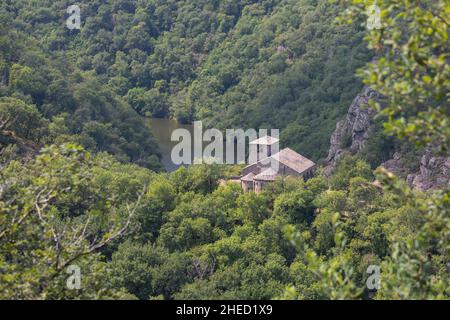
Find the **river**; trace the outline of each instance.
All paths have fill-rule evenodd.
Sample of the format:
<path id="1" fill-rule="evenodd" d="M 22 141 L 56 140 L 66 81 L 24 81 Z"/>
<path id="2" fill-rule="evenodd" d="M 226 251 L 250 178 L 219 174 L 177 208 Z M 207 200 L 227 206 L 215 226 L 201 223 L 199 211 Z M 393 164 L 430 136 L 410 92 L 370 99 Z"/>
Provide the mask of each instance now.
<path id="1" fill-rule="evenodd" d="M 187 129 L 190 133 L 192 138 L 194 135 L 194 126 L 191 124 L 182 124 L 176 121 L 171 119 L 151 118 L 146 118 L 146 121 L 151 128 L 151 130 L 158 143 L 161 155 L 161 162 L 167 172 L 172 172 L 177 170 L 180 166 L 173 163 L 171 159 L 171 154 L 173 147 L 177 145 L 180 142 L 172 142 L 171 137 L 174 130 L 179 129 Z M 234 162 L 237 163 L 237 146 L 235 143 L 234 158 Z M 203 148 L 204 148 L 211 143 L 209 142 L 202 141 Z M 226 144 L 224 140 L 223 152 L 226 156 Z M 193 149 L 192 151 L 191 151 L 193 156 Z M 193 142 L 192 145 L 193 148 Z"/>
<path id="2" fill-rule="evenodd" d="M 146 121 L 150 126 L 152 132 L 158 143 L 162 157 L 161 162 L 166 170 L 167 172 L 172 172 L 178 169 L 179 165 L 174 164 L 171 159 L 171 153 L 172 149 L 178 142 L 171 142 L 171 136 L 173 131 L 180 128 L 187 129 L 193 136 L 193 125 L 187 124 L 181 124 L 175 120 L 169 119 L 151 118 L 147 118 Z"/>

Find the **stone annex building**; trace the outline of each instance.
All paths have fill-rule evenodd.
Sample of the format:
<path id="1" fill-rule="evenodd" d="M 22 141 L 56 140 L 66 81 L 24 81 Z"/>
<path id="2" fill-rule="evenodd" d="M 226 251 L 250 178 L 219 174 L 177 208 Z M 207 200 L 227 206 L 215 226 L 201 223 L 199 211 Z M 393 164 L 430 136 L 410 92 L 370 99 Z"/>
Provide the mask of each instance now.
<path id="1" fill-rule="evenodd" d="M 272 150 L 274 145 L 279 143 L 279 139 L 269 136 L 265 136 L 249 143 L 252 145 L 256 145 L 258 149 L 258 154 L 261 159 L 260 159 L 255 163 L 249 165 L 243 169 L 241 178 L 240 179 L 243 190 L 247 192 L 252 191 L 259 192 L 263 189 L 265 185 L 274 181 L 280 176 L 286 177 L 289 176 L 302 177 L 306 180 L 313 176 L 316 164 L 312 161 L 292 150 L 288 148 L 283 149 L 279 152 L 275 154 L 272 154 Z M 264 149 L 268 155 L 264 155 L 265 152 L 261 153 L 261 149 Z M 277 170 L 272 169 L 277 167 Z M 263 157 L 259 155 L 263 154 Z"/>

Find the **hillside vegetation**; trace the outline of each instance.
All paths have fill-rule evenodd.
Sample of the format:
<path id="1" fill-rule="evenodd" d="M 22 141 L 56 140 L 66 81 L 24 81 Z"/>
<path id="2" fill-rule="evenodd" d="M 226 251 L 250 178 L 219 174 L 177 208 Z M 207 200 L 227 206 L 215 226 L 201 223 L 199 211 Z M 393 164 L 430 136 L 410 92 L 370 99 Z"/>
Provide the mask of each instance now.
<path id="1" fill-rule="evenodd" d="M 2 183 L 9 183 L 2 189 L 0 243 L 0 297 L 8 299 L 44 298 L 48 299 L 79 298 L 245 299 L 298 298 L 305 299 L 370 298 L 376 293 L 366 288 L 369 265 L 381 266 L 383 273 L 382 288 L 375 294 L 379 298 L 444 298 L 447 286 L 448 271 L 445 267 L 448 230 L 448 197 L 443 203 L 440 195 L 433 196 L 410 191 L 401 181 L 382 172 L 377 173 L 380 180 L 387 186 L 383 189 L 373 184 L 373 175 L 369 165 L 355 158 L 346 158 L 329 181 L 320 174 L 306 183 L 298 179 L 279 180 L 260 194 L 242 192 L 241 187 L 233 183 L 219 187 L 219 179 L 235 174 L 233 167 L 195 166 L 168 174 L 157 174 L 134 165 L 123 165 L 104 153 L 93 158 L 75 145 L 47 148 L 34 160 L 23 166 L 14 161 L 2 170 Z M 67 267 L 76 264 L 82 272 L 82 287 L 78 290 L 67 290 Z"/>
<path id="2" fill-rule="evenodd" d="M 65 28 L 67 0 L 5 1 L 0 4 L 0 299 L 443 299 L 449 299 L 450 191 L 446 188 L 424 192 L 409 189 L 405 181 L 383 168 L 371 169 L 386 150 L 366 158 L 370 164 L 358 157 L 342 157 L 331 175 L 324 175 L 320 167 L 313 179 L 280 178 L 260 193 L 244 193 L 239 186 L 226 180 L 239 174 L 240 166 L 195 165 L 169 173 L 160 172 L 157 146 L 141 116 L 174 116 L 183 121 L 199 119 L 213 126 L 279 127 L 283 130 L 282 142 L 315 159 L 322 157 L 337 119 L 344 114 L 360 85 L 354 74 L 357 66 L 364 83 L 381 93 L 383 100 L 371 103 L 377 113 L 377 132 L 384 137 L 372 139 L 367 148 L 375 153 L 384 148 L 385 134 L 394 134 L 421 147 L 432 146 L 435 154 L 448 154 L 449 146 L 449 3 L 443 0 L 419 1 L 377 0 L 384 16 L 381 28 L 362 32 L 366 9 L 373 1 L 345 1 L 345 7 L 320 0 L 214 1 L 166 1 L 144 0 L 80 1 L 83 25 L 80 31 Z M 74 286 L 73 269 L 81 271 L 80 287 Z M 365 66 L 371 55 L 365 48 L 366 44 L 378 58 Z M 349 24 L 337 24 L 336 16 L 344 17 Z"/>
<path id="3" fill-rule="evenodd" d="M 69 30 L 65 24 L 67 1 L 42 1 L 4 1 L 0 7 L 2 26 L 2 44 L 3 94 L 30 97 L 28 102 L 36 105 L 43 116 L 50 120 L 57 115 L 72 134 L 82 134 L 81 143 L 90 148 L 104 150 L 147 163 L 140 153 L 157 154 L 148 132 L 138 124 L 132 132 L 117 123 L 131 117 L 128 104 L 141 115 L 159 117 L 174 117 L 183 123 L 201 119 L 208 127 L 227 128 L 283 128 L 283 143 L 316 160 L 326 155 L 330 135 L 338 119 L 342 117 L 361 85 L 354 75 L 356 70 L 369 60 L 369 54 L 363 41 L 362 27 L 336 24 L 335 20 L 341 9 L 325 0 L 201 1 L 132 1 L 128 0 L 102 1 L 79 1 L 82 23 L 81 30 Z M 134 142 L 146 141 L 147 147 L 140 143 L 140 151 L 135 150 Z M 63 113 L 75 114 L 72 119 L 61 120 Z M 139 136 L 149 136 L 142 141 Z"/>

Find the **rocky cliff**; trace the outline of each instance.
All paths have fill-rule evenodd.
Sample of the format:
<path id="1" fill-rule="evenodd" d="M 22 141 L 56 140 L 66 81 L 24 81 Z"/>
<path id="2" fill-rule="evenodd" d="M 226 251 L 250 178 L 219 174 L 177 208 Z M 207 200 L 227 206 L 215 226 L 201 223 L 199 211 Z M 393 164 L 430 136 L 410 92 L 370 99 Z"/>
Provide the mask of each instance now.
<path id="1" fill-rule="evenodd" d="M 421 159 L 419 171 L 408 175 L 407 178 L 408 183 L 414 188 L 424 190 L 450 187 L 450 154 L 446 157 L 438 156 L 434 156 L 431 148 L 427 148 L 423 155 Z"/>
<path id="2" fill-rule="evenodd" d="M 331 145 L 327 159 L 328 164 L 325 169 L 325 173 L 328 174 L 332 172 L 341 158 L 345 155 L 349 154 L 354 155 L 360 153 L 364 148 L 373 128 L 373 118 L 375 113 L 372 109 L 368 108 L 368 103 L 369 99 L 377 99 L 379 96 L 377 92 L 366 86 L 352 103 L 345 118 L 338 123 L 335 131 L 332 135 L 330 141 Z M 405 177 L 412 188 L 423 190 L 443 188 L 450 187 L 450 153 L 446 156 L 437 156 L 433 154 L 433 148 L 430 146 L 422 152 L 420 159 L 420 163 L 406 166 L 406 162 L 411 160 L 407 159 L 400 151 L 394 153 L 392 159 L 379 164 L 398 175 Z M 414 172 L 407 172 L 412 167 L 420 168 Z"/>
<path id="3" fill-rule="evenodd" d="M 336 130 L 332 135 L 330 141 L 330 148 L 327 160 L 329 164 L 327 168 L 328 171 L 332 171 L 340 159 L 347 154 L 355 154 L 359 152 L 363 149 L 370 134 L 370 132 L 374 111 L 368 107 L 369 99 L 377 99 L 378 95 L 377 92 L 366 86 L 361 93 L 354 99 L 348 111 L 346 118 L 337 123 Z"/>

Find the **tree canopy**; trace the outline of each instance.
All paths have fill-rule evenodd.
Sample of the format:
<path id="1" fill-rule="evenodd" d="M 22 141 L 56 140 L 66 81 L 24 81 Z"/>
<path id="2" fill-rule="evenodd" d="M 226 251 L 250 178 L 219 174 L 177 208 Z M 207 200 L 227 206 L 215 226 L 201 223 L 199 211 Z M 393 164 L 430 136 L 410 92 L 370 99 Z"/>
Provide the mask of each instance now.
<path id="1" fill-rule="evenodd" d="M 373 170 L 390 153 L 392 132 L 420 145 L 432 146 L 436 153 L 448 152 L 448 57 L 449 4 L 445 1 L 377 0 L 381 16 L 380 28 L 366 31 L 366 11 L 374 1 L 348 0 L 342 5 L 320 0 L 209 1 L 203 0 L 148 0 L 80 1 L 83 28 L 71 30 L 64 26 L 67 1 L 1 1 L 0 10 L 0 299 L 449 299 L 450 193 L 448 188 L 426 191 L 412 190 L 403 179 L 381 167 Z M 160 172 L 158 148 L 142 116 L 173 116 L 184 122 L 202 118 L 208 126 L 277 127 L 283 129 L 282 143 L 318 160 L 327 148 L 330 133 L 361 86 L 355 72 L 357 68 L 364 82 L 381 93 L 382 100 L 370 102 L 377 112 L 376 129 L 363 154 L 342 157 L 333 173 L 326 175 L 320 166 L 313 178 L 280 177 L 258 193 L 246 193 L 234 179 L 242 167 L 213 164 L 182 167 L 171 173 Z M 80 288 L 67 286 L 73 267 L 81 272 Z M 381 278 L 372 277 L 377 269 Z M 339 23 L 338 17 L 350 23 Z"/>

